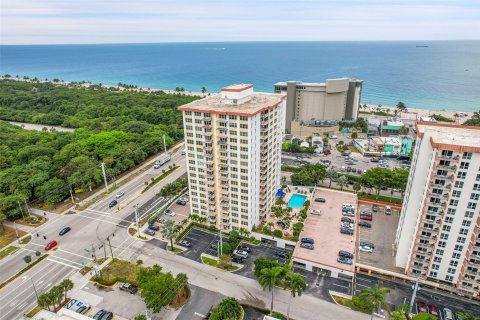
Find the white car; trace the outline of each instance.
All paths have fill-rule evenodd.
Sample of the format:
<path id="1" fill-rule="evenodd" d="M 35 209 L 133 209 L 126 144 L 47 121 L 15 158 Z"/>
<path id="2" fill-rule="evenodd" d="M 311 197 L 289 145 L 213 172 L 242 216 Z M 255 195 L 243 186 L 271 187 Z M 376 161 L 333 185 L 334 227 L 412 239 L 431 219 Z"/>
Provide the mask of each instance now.
<path id="1" fill-rule="evenodd" d="M 369 246 L 360 246 L 359 249 L 361 252 L 369 253 L 373 253 L 373 248 Z"/>
<path id="2" fill-rule="evenodd" d="M 118 193 L 117 191 L 116 198 L 118 198 L 122 197 L 125 193 L 123 191 L 119 191 Z"/>
<path id="3" fill-rule="evenodd" d="M 246 258 L 248 257 L 248 253 L 246 251 L 240 250 L 234 250 L 233 253 L 235 255 L 242 256 L 240 257 Z"/>
<path id="4" fill-rule="evenodd" d="M 320 216 L 321 214 L 321 210 L 315 209 L 313 210 L 311 210 L 311 214 L 313 215 L 317 215 Z"/>
<path id="5" fill-rule="evenodd" d="M 175 216 L 175 212 L 171 210 L 166 210 L 165 209 L 164 214 L 170 216 Z"/>

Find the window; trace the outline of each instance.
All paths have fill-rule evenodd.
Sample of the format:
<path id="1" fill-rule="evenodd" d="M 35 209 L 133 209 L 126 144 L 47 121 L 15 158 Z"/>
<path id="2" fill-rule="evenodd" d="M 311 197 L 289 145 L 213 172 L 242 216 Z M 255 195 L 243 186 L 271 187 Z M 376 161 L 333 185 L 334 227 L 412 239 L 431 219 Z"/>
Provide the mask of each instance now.
<path id="1" fill-rule="evenodd" d="M 445 277 L 445 281 L 452 282 L 453 282 L 453 276 L 448 275 Z"/>
<path id="2" fill-rule="evenodd" d="M 449 235 L 445 233 L 441 233 L 440 238 L 443 240 L 448 240 Z"/>
<path id="3" fill-rule="evenodd" d="M 190 111 L 185 111 L 185 114 L 188 115 L 192 115 L 192 112 Z"/>
<path id="4" fill-rule="evenodd" d="M 466 242 L 466 238 L 464 237 L 458 237 L 457 240 L 458 243 L 460 243 L 464 244 Z"/>
<path id="5" fill-rule="evenodd" d="M 434 262 L 441 263 L 442 259 L 441 257 L 434 257 Z"/>
<path id="6" fill-rule="evenodd" d="M 480 191 L 480 184 L 474 184 L 473 189 L 473 191 Z"/>
<path id="7" fill-rule="evenodd" d="M 240 128 L 247 129 L 248 128 L 248 124 L 240 124 Z"/>
<path id="8" fill-rule="evenodd" d="M 235 115 L 229 115 L 229 119 L 232 120 L 236 120 L 237 118 L 237 116 Z"/>
<path id="9" fill-rule="evenodd" d="M 433 271 L 430 271 L 430 277 L 437 277 L 437 272 Z"/>
<path id="10" fill-rule="evenodd" d="M 459 253 L 453 253 L 452 256 L 453 259 L 460 259 L 461 254 Z"/>
<path id="11" fill-rule="evenodd" d="M 471 192 L 470 199 L 475 200 L 479 200 L 480 198 L 480 194 L 472 193 Z"/>
<path id="12" fill-rule="evenodd" d="M 470 209 L 476 209 L 477 205 L 476 203 L 468 202 L 467 208 Z"/>
<path id="13" fill-rule="evenodd" d="M 454 250 L 457 251 L 462 251 L 463 250 L 463 246 L 461 245 L 455 245 Z"/>
<path id="14" fill-rule="evenodd" d="M 469 166 L 469 162 L 461 162 L 460 167 L 460 169 L 463 169 L 468 170 Z"/>
<path id="15" fill-rule="evenodd" d="M 446 246 L 446 242 L 442 241 L 439 241 L 438 243 L 438 247 L 443 248 L 447 247 Z"/>
<path id="16" fill-rule="evenodd" d="M 466 172 L 461 172 L 461 171 L 457 173 L 457 178 L 460 179 L 465 179 L 466 177 Z"/>
<path id="17" fill-rule="evenodd" d="M 458 265 L 458 261 L 452 260 L 450 262 L 450 266 L 457 267 Z"/>
<path id="18" fill-rule="evenodd" d="M 464 184 L 464 182 L 460 181 L 456 181 L 455 184 L 455 188 L 463 188 Z"/>
<path id="19" fill-rule="evenodd" d="M 454 274 L 455 274 L 455 270 L 457 269 L 454 268 L 448 268 L 447 273 Z"/>
<path id="20" fill-rule="evenodd" d="M 476 181 L 480 181 L 480 174 L 477 174 L 476 179 Z"/>
<path id="21" fill-rule="evenodd" d="M 452 208 L 448 208 L 447 213 L 447 215 L 454 215 L 456 213 L 456 209 Z"/>
<path id="22" fill-rule="evenodd" d="M 442 228 L 443 231 L 449 232 L 451 230 L 451 226 L 449 226 L 443 225 Z"/>
<path id="23" fill-rule="evenodd" d="M 472 155 L 472 153 L 468 152 L 463 152 L 462 160 L 463 159 L 471 159 Z"/>
<path id="24" fill-rule="evenodd" d="M 451 206 L 455 206 L 456 207 L 457 206 L 459 201 L 457 200 L 455 200 L 451 199 L 449 205 Z"/>
<path id="25" fill-rule="evenodd" d="M 439 270 L 439 268 L 440 266 L 436 264 L 432 264 L 432 269 L 435 270 Z"/>
<path id="26" fill-rule="evenodd" d="M 436 254 L 442 256 L 444 254 L 444 250 L 440 249 L 437 249 L 436 252 Z"/>
<path id="27" fill-rule="evenodd" d="M 248 119 L 248 117 L 244 116 L 240 116 L 240 120 L 245 121 L 249 120 Z"/>
<path id="28" fill-rule="evenodd" d="M 470 227 L 471 225 L 471 221 L 469 220 L 463 220 L 462 222 L 462 226 Z"/>
<path id="29" fill-rule="evenodd" d="M 452 192 L 452 197 L 454 197 L 459 198 L 461 194 L 461 191 L 455 190 Z"/>
<path id="30" fill-rule="evenodd" d="M 452 223 L 453 221 L 453 217 L 446 217 L 445 219 L 445 223 Z"/>
<path id="31" fill-rule="evenodd" d="M 197 116 L 201 116 L 201 113 L 199 112 L 195 112 L 194 115 Z"/>
<path id="32" fill-rule="evenodd" d="M 459 234 L 462 235 L 467 235 L 468 233 L 468 229 L 462 228 L 461 227 Z"/>
<path id="33" fill-rule="evenodd" d="M 470 211 L 466 211 L 464 217 L 467 218 L 473 218 L 474 212 Z"/>

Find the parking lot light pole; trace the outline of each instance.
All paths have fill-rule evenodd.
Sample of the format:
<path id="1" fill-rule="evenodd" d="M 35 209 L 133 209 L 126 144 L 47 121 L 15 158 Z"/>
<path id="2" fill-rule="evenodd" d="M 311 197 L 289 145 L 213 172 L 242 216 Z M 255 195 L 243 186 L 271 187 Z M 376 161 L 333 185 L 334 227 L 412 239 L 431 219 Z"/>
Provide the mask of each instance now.
<path id="1" fill-rule="evenodd" d="M 417 277 L 417 279 L 413 288 L 412 299 L 411 297 L 410 305 L 410 309 L 413 313 L 413 308 L 415 297 L 416 299 L 416 294 L 419 289 L 419 281 L 420 277 Z"/>
<path id="2" fill-rule="evenodd" d="M 38 293 L 35 286 L 34 281 L 33 283 L 33 278 L 26 275 L 23 278 L 24 280 L 29 279 L 31 282 L 38 302 Z"/>
<path id="3" fill-rule="evenodd" d="M 137 233 L 140 238 L 139 220 L 138 217 L 138 204 L 137 204 L 135 205 L 134 206 L 135 210 L 135 214 L 137 229 Z"/>

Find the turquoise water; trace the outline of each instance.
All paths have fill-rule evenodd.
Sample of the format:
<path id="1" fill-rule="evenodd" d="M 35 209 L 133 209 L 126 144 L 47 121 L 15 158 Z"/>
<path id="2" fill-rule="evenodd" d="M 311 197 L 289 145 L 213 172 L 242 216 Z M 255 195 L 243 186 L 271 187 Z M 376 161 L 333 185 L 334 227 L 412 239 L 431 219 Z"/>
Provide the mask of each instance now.
<path id="1" fill-rule="evenodd" d="M 288 207 L 292 208 L 297 209 L 302 207 L 307 197 L 304 195 L 297 194 L 293 194 L 290 199 L 288 203 Z"/>
<path id="2" fill-rule="evenodd" d="M 306 82 L 324 82 L 327 78 L 352 77 L 364 80 L 362 103 L 372 104 L 393 105 L 402 100 L 409 107 L 437 110 L 478 111 L 480 98 L 480 41 L 414 41 L 368 42 L 249 42 L 192 43 L 126 44 L 91 45 L 70 45 L 0 46 L 0 73 L 51 79 L 56 78 L 68 81 L 87 81 L 106 84 L 128 83 L 148 88 L 172 89 L 183 86 L 186 90 L 199 91 L 204 86 L 211 92 L 217 92 L 222 86 L 241 82 L 254 84 L 256 90 L 271 92 L 276 81 L 299 80 Z"/>

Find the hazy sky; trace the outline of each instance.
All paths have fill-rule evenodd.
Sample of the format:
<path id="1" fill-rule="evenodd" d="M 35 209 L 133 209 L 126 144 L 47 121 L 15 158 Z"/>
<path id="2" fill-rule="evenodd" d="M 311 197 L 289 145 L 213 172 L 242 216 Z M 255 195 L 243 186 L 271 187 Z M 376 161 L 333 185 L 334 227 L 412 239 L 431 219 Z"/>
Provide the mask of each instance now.
<path id="1" fill-rule="evenodd" d="M 450 0 L 264 0 L 132 0 L 128 1 L 118 0 L 0 0 L 0 40 L 2 44 L 102 43 L 210 41 L 307 40 L 355 40 L 480 39 L 480 1 Z"/>

